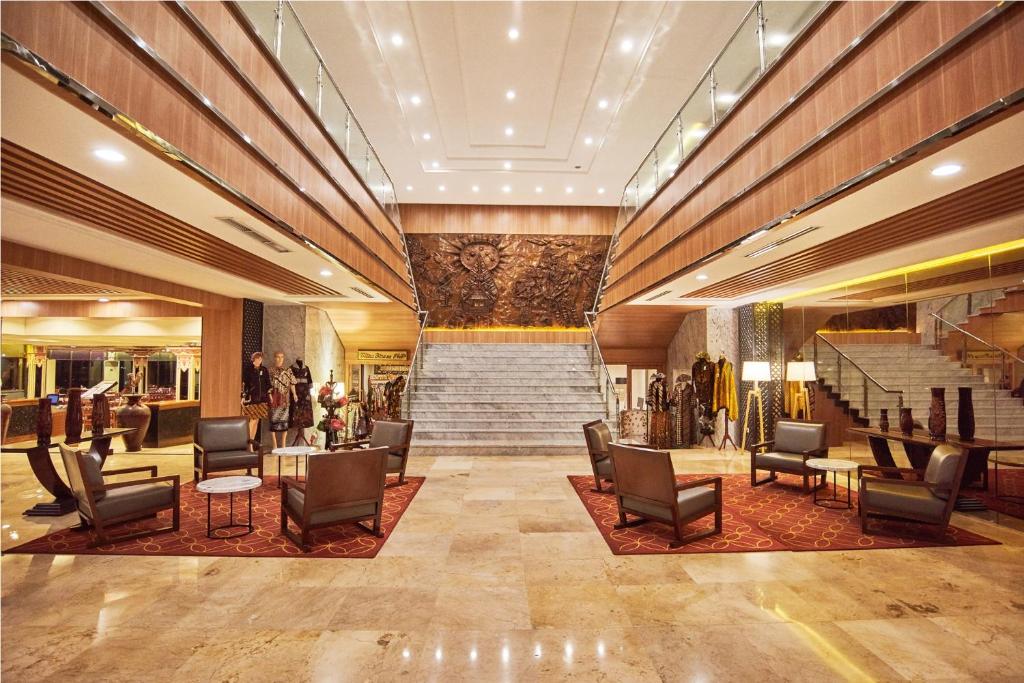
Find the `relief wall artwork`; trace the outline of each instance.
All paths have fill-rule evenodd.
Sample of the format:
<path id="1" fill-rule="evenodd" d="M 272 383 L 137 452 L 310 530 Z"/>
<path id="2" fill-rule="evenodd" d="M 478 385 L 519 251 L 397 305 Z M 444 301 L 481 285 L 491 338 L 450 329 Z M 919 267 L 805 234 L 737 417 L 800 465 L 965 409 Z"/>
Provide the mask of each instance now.
<path id="1" fill-rule="evenodd" d="M 601 277 L 610 237 L 598 235 L 427 234 L 407 234 L 408 248 L 421 303 L 429 315 L 428 325 L 432 327 L 463 328 L 496 327 L 581 327 L 585 325 L 584 312 L 592 308 Z"/>

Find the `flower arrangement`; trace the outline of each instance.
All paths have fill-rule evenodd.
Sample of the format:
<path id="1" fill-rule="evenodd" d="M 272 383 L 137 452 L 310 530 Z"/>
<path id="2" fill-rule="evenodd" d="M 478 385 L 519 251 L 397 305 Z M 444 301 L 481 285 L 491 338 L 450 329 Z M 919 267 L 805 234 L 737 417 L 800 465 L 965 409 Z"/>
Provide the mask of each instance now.
<path id="1" fill-rule="evenodd" d="M 346 428 L 346 421 L 341 417 L 334 414 L 336 410 L 347 405 L 348 401 L 347 397 L 336 392 L 336 383 L 328 382 L 321 387 L 317 394 L 317 403 L 327 412 L 317 425 L 317 429 L 325 433 L 326 446 L 341 439 L 340 433 Z"/>

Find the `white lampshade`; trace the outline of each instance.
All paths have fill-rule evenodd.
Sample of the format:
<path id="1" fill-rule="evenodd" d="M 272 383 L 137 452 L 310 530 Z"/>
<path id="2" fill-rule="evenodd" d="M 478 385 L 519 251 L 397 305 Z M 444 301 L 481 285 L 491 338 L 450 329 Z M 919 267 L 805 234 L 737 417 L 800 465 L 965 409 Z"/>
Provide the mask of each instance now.
<path id="1" fill-rule="evenodd" d="M 742 368 L 742 381 L 768 381 L 771 379 L 769 362 L 765 361 L 744 361 Z"/>
<path id="2" fill-rule="evenodd" d="M 786 376 L 787 381 L 816 381 L 816 373 L 813 361 L 791 361 L 787 363 Z"/>

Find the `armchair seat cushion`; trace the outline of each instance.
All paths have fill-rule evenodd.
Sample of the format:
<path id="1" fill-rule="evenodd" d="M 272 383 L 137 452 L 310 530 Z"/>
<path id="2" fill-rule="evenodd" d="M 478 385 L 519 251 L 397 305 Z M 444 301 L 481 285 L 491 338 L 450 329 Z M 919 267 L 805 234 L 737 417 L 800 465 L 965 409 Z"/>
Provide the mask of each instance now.
<path id="1" fill-rule="evenodd" d="M 211 467 L 216 468 L 243 467 L 257 466 L 259 461 L 259 455 L 253 451 L 245 450 L 231 450 L 227 451 L 207 452 L 207 461 Z"/>
<path id="2" fill-rule="evenodd" d="M 705 487 L 698 487 L 691 489 L 686 489 L 677 492 L 676 503 L 679 509 L 679 517 L 686 517 L 705 510 L 713 509 L 716 504 L 715 493 L 713 489 Z M 636 498 L 623 496 L 623 503 L 626 508 L 641 514 L 671 522 L 672 516 L 669 508 Z"/>
<path id="3" fill-rule="evenodd" d="M 596 462 L 596 469 L 599 475 L 603 477 L 612 478 L 613 474 L 611 462 L 611 459 L 607 457 Z"/>
<path id="4" fill-rule="evenodd" d="M 376 503 L 364 503 L 366 504 L 353 505 L 315 512 L 311 515 L 310 523 L 314 525 L 327 524 L 357 518 L 370 517 L 376 514 Z M 294 488 L 288 488 L 287 495 L 287 504 L 289 509 L 297 519 L 302 519 L 305 497 L 304 492 Z"/>
<path id="5" fill-rule="evenodd" d="M 870 512 L 901 517 L 907 513 L 942 520 L 946 501 L 935 495 L 927 488 L 915 486 L 904 486 L 897 483 L 871 479 L 862 481 L 862 490 L 860 504 Z"/>
<path id="6" fill-rule="evenodd" d="M 768 452 L 755 454 L 755 463 L 757 468 L 764 469 L 771 469 L 783 471 L 798 472 L 803 472 L 804 466 L 804 459 L 802 455 L 793 453 L 779 452 Z"/>
<path id="7" fill-rule="evenodd" d="M 152 484 L 141 484 L 108 490 L 102 500 L 96 501 L 96 509 L 102 519 L 111 519 L 123 517 L 161 505 L 172 506 L 174 501 L 174 489 L 173 485 L 161 482 Z"/>

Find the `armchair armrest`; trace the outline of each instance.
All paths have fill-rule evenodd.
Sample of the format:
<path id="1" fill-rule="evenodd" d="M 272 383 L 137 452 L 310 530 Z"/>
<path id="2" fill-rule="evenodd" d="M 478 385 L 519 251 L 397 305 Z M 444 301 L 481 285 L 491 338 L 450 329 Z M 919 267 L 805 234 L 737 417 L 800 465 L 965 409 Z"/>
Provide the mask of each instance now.
<path id="1" fill-rule="evenodd" d="M 759 448 L 768 447 L 774 445 L 774 438 L 773 440 L 769 440 L 758 443 L 752 444 L 748 446 L 748 450 L 752 452 Z"/>
<path id="2" fill-rule="evenodd" d="M 800 454 L 805 461 L 813 457 L 827 457 L 822 454 L 827 453 L 828 447 L 823 448 L 804 450 Z"/>
<path id="3" fill-rule="evenodd" d="M 202 455 L 206 453 L 207 449 L 203 446 L 193 441 L 193 447 L 195 455 Z"/>
<path id="4" fill-rule="evenodd" d="M 180 475 L 166 475 L 161 477 L 156 477 L 148 479 L 134 480 L 103 485 L 102 487 L 89 487 L 93 491 L 109 491 L 115 489 L 122 488 L 135 485 L 165 482 L 172 482 L 175 488 L 180 488 Z"/>
<path id="5" fill-rule="evenodd" d="M 142 472 L 149 471 L 151 477 L 156 477 L 158 469 L 157 466 L 138 466 L 140 467 L 135 467 L 102 471 L 101 474 L 102 477 L 138 472 Z"/>
<path id="6" fill-rule="evenodd" d="M 370 439 L 366 438 L 357 440 L 334 444 L 329 447 L 329 451 L 334 451 L 346 449 L 352 449 L 361 447 L 370 443 Z"/>
<path id="7" fill-rule="evenodd" d="M 282 494 L 288 487 L 296 489 L 304 493 L 307 484 L 289 476 L 285 476 L 280 479 L 280 481 L 282 488 Z"/>
<path id="8" fill-rule="evenodd" d="M 939 491 L 944 490 L 948 490 L 949 487 L 939 487 L 934 484 L 922 481 L 899 479 L 891 479 L 876 477 L 864 477 L 860 480 L 862 486 L 866 486 L 872 481 L 883 482 L 888 485 L 893 484 L 910 487 L 923 487 Z"/>
<path id="9" fill-rule="evenodd" d="M 714 477 L 708 477 L 684 483 L 677 483 L 675 489 L 676 491 L 680 491 L 713 484 L 717 487 L 721 486 L 722 479 L 719 475 Z"/>
<path id="10" fill-rule="evenodd" d="M 860 465 L 858 468 L 858 476 L 862 476 L 867 472 L 877 472 L 886 475 L 901 475 L 907 473 L 912 473 L 920 476 L 923 474 L 923 470 L 908 468 L 892 467 L 872 465 Z"/>

